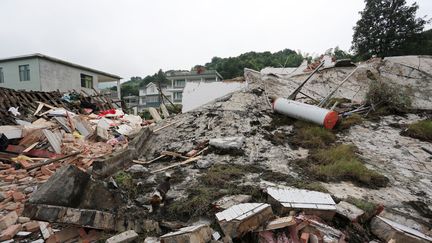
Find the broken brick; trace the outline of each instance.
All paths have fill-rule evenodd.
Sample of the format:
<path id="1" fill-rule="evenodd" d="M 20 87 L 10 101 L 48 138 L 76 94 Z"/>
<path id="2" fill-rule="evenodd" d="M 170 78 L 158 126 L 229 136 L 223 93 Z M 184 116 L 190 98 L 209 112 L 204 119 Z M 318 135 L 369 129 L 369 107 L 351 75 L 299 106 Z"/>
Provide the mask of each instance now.
<path id="1" fill-rule="evenodd" d="M 304 231 L 301 235 L 300 241 L 302 242 L 300 243 L 308 243 L 310 234 L 305 232 Z"/>
<path id="2" fill-rule="evenodd" d="M 7 229 L 3 230 L 0 236 L 0 240 L 3 241 L 12 239 L 21 229 L 21 224 L 16 224 L 8 227 Z"/>
<path id="3" fill-rule="evenodd" d="M 15 179 L 15 175 L 10 175 L 4 178 L 2 179 L 6 182 L 13 182 Z"/>
<path id="4" fill-rule="evenodd" d="M 0 219 L 0 230 L 3 230 L 16 223 L 18 219 L 18 216 L 16 212 L 14 211 L 11 212 L 4 216 Z"/>
<path id="5" fill-rule="evenodd" d="M 48 168 L 47 166 L 42 166 L 41 169 L 41 173 L 42 171 L 43 175 L 50 176 L 54 173 L 49 169 Z"/>
<path id="6" fill-rule="evenodd" d="M 20 192 L 14 192 L 12 195 L 13 198 L 15 202 L 19 202 L 23 200 L 24 198 L 25 200 L 25 194 L 24 194 Z"/>
<path id="7" fill-rule="evenodd" d="M 26 223 L 25 223 L 22 225 L 24 230 L 26 231 L 33 232 L 39 231 L 39 223 L 36 221 L 31 221 Z"/>

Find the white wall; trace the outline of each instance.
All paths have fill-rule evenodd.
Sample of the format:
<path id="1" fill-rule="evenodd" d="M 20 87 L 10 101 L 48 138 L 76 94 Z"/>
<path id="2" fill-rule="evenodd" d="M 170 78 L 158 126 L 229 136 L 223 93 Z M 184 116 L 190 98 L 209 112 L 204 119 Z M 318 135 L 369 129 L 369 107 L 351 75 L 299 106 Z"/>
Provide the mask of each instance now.
<path id="1" fill-rule="evenodd" d="M 4 83 L 0 83 L 0 87 L 15 89 L 20 90 L 18 89 L 26 90 L 31 91 L 29 90 L 40 91 L 41 89 L 41 85 L 39 75 L 39 63 L 37 58 L 32 58 L 30 59 L 12 61 L 0 63 L 0 67 L 2 67 L 3 71 Z M 29 65 L 30 71 L 30 81 L 20 81 L 19 74 L 19 65 Z"/>
<path id="2" fill-rule="evenodd" d="M 82 88 L 81 85 L 81 74 L 89 75 L 93 77 L 93 87 L 98 90 L 98 78 L 97 74 L 72 67 L 58 63 L 43 59 L 39 59 L 40 71 L 40 77 L 42 89 L 45 91 L 50 91 L 59 90 L 65 92 L 74 90 L 78 91 L 83 89 L 87 92 L 92 92 L 92 89 Z"/>

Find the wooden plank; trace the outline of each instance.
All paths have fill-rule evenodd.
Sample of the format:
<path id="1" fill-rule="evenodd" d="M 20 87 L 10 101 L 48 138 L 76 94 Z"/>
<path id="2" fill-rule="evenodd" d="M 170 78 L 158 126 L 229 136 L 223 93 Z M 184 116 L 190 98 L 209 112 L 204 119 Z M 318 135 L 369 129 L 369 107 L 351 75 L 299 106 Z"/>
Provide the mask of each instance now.
<path id="1" fill-rule="evenodd" d="M 202 158 L 202 156 L 196 156 L 198 157 L 193 157 L 186 160 L 182 162 L 174 164 L 175 165 L 171 165 L 157 170 L 155 170 L 151 172 L 152 174 L 164 171 L 168 169 L 183 165 L 196 161 Z"/>

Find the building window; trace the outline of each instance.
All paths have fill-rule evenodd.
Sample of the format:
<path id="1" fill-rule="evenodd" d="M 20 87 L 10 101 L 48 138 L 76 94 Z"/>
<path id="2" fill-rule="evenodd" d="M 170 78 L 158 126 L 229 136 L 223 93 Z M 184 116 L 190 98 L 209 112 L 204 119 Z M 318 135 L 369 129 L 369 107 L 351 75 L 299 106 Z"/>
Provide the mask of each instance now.
<path id="1" fill-rule="evenodd" d="M 159 101 L 159 96 L 147 96 L 147 103 L 158 103 Z"/>
<path id="2" fill-rule="evenodd" d="M 0 67 L 0 83 L 4 83 L 4 80 L 3 69 L 4 68 Z"/>
<path id="3" fill-rule="evenodd" d="M 175 92 L 174 95 L 174 100 L 182 100 L 182 92 Z"/>
<path id="4" fill-rule="evenodd" d="M 30 70 L 29 65 L 19 65 L 19 73 L 20 81 L 29 81 L 30 79 Z"/>
<path id="5" fill-rule="evenodd" d="M 175 80 L 174 86 L 177 87 L 185 87 L 185 80 Z"/>
<path id="6" fill-rule="evenodd" d="M 81 75 L 81 87 L 85 88 L 89 88 L 89 89 L 93 88 L 93 77 L 88 75 L 82 74 Z"/>

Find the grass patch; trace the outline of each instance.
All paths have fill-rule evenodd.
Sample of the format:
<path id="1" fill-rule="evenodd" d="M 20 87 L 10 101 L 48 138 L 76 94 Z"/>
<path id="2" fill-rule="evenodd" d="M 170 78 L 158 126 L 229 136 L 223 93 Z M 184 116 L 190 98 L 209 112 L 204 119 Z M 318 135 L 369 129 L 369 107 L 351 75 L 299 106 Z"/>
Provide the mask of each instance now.
<path id="1" fill-rule="evenodd" d="M 411 124 L 409 125 L 407 130 L 402 133 L 404 135 L 418 139 L 424 141 L 432 142 L 432 120 L 423 120 Z"/>
<path id="2" fill-rule="evenodd" d="M 127 173 L 128 172 L 120 171 L 122 172 L 118 172 L 114 177 L 114 179 L 118 186 L 125 191 L 126 191 L 130 199 L 131 198 L 135 198 L 138 193 L 136 185 L 135 185 L 131 174 Z"/>
<path id="3" fill-rule="evenodd" d="M 245 173 L 258 173 L 262 170 L 256 166 L 250 165 L 226 164 L 217 164 L 212 167 L 206 173 L 201 176 L 199 180 L 203 183 L 208 186 L 214 186 L 218 187 L 223 185 L 228 184 L 233 181 L 242 178 Z"/>
<path id="4" fill-rule="evenodd" d="M 301 189 L 309 190 L 313 191 L 317 191 L 327 193 L 329 192 L 321 183 L 317 182 L 310 182 L 298 181 L 292 186 Z"/>
<path id="5" fill-rule="evenodd" d="M 356 125 L 361 124 L 363 121 L 363 119 L 361 115 L 357 114 L 352 114 L 351 116 L 344 118 L 338 123 L 336 128 L 339 130 L 344 130 L 348 129 L 353 126 Z"/>
<path id="6" fill-rule="evenodd" d="M 197 184 L 188 188 L 186 192 L 188 196 L 182 199 L 174 201 L 166 205 L 165 213 L 164 217 L 168 219 L 179 219 L 186 221 L 193 217 L 203 216 L 214 217 L 214 210 L 212 210 L 211 204 L 215 201 L 224 196 L 229 195 L 244 194 L 252 196 L 254 202 L 265 202 L 265 197 L 258 186 L 246 185 L 239 185 L 245 174 L 250 173 L 261 173 L 265 170 L 255 165 L 221 164 L 216 164 L 198 178 Z"/>
<path id="7" fill-rule="evenodd" d="M 322 127 L 309 123 L 299 121 L 295 123 L 295 131 L 291 141 L 292 145 L 300 146 L 306 148 L 323 148 L 336 141 L 336 135 L 331 131 Z"/>
<path id="8" fill-rule="evenodd" d="M 374 171 L 367 168 L 356 154 L 356 148 L 352 145 L 346 145 L 342 144 L 326 149 L 319 149 L 309 157 L 316 163 L 308 169 L 319 178 L 325 181 L 346 180 L 350 180 L 373 188 L 376 187 L 385 187 L 388 182 L 388 178 Z"/>

